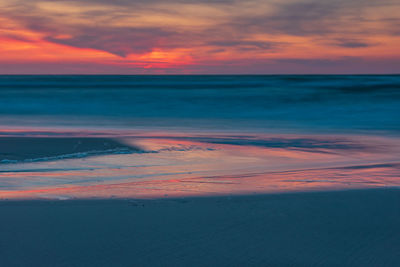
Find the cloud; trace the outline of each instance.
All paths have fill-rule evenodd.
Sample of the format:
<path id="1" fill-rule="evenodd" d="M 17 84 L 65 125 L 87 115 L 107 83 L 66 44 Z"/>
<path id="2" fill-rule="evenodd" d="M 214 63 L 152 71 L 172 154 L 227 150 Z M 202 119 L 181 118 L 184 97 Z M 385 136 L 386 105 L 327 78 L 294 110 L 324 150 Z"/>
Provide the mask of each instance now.
<path id="1" fill-rule="evenodd" d="M 207 45 L 219 47 L 224 48 L 224 47 L 231 48 L 233 47 L 239 50 L 244 51 L 255 51 L 259 50 L 266 51 L 273 51 L 277 49 L 281 44 L 279 43 L 263 41 L 257 41 L 235 40 L 220 40 L 218 41 L 212 41 L 207 43 Z"/>
<path id="2" fill-rule="evenodd" d="M 79 48 L 86 48 L 103 51 L 121 57 L 121 60 L 132 60 L 131 56 L 138 56 L 157 51 L 168 53 L 178 49 L 184 51 L 200 65 L 207 61 L 210 65 L 229 64 L 239 65 L 252 61 L 254 66 L 264 66 L 261 62 L 271 62 L 287 66 L 291 64 L 307 64 L 307 66 L 327 65 L 345 64 L 344 58 L 352 54 L 335 54 L 334 51 L 343 51 L 350 47 L 353 52 L 365 51 L 373 47 L 376 52 L 379 47 L 388 46 L 395 47 L 397 43 L 392 39 L 400 36 L 399 25 L 400 3 L 396 0 L 329 0 L 200 0 L 69 0 L 15 0 L 11 3 L 7 0 L 0 0 L 0 17 L 12 22 L 14 28 L 0 33 L 0 37 L 9 37 L 27 42 L 36 42 L 38 38 L 47 42 Z M 18 35 L 18 26 L 21 31 L 30 31 L 36 33 L 36 37 L 30 39 L 30 35 Z M 0 24 L 0 30 L 4 29 L 4 24 Z M 363 54 L 357 54 L 358 58 L 363 58 Z M 331 51 L 333 56 L 329 59 Z"/>
<path id="3" fill-rule="evenodd" d="M 253 16 L 238 16 L 232 25 L 243 31 L 261 32 L 268 33 L 293 35 L 297 36 L 320 35 L 325 36 L 334 33 L 376 33 L 378 30 L 382 31 L 390 29 L 394 29 L 396 21 L 391 21 L 387 20 L 387 16 L 397 17 L 396 10 L 400 13 L 400 3 L 390 0 L 385 0 L 377 2 L 372 0 L 354 0 L 350 1 L 336 0 L 327 1 L 315 0 L 282 1 L 269 6 L 274 12 Z M 375 14 L 371 15 L 373 8 L 380 8 L 385 12 L 384 15 Z M 371 27 L 370 23 L 381 24 L 378 28 Z M 260 1 L 264 3 L 270 1 Z"/>
<path id="4" fill-rule="evenodd" d="M 79 29 L 80 32 L 69 38 L 59 38 L 50 36 L 46 37 L 46 40 L 57 43 L 83 48 L 89 48 L 103 50 L 119 56 L 124 57 L 131 53 L 140 54 L 152 51 L 156 47 L 161 47 L 167 43 L 168 43 L 168 38 L 172 36 L 173 32 L 168 32 L 164 30 L 155 28 L 107 28 L 101 27 L 97 28 L 93 27 L 84 27 Z"/>
<path id="5" fill-rule="evenodd" d="M 211 74 L 304 74 L 314 73 L 315 74 L 373 74 L 400 73 L 400 61 L 397 59 L 386 60 L 382 59 L 371 60 L 354 57 L 353 58 L 325 59 L 306 59 L 288 58 L 276 60 L 255 59 L 241 60 L 223 60 L 225 61 L 205 60 L 191 65 L 187 65 L 182 68 L 179 66 L 174 66 L 167 68 L 156 68 L 150 69 L 142 68 L 144 64 L 135 64 L 127 66 L 122 62 L 111 65 L 99 62 L 66 62 L 26 62 L 22 64 L 14 62 L 10 62 L 6 64 L 0 64 L 0 73 L 5 74 L 107 74 L 188 74 L 192 73 Z"/>
<path id="6" fill-rule="evenodd" d="M 334 45 L 347 48 L 363 48 L 372 46 L 374 45 L 363 41 L 362 41 L 355 39 L 340 39 L 336 42 L 332 44 Z"/>

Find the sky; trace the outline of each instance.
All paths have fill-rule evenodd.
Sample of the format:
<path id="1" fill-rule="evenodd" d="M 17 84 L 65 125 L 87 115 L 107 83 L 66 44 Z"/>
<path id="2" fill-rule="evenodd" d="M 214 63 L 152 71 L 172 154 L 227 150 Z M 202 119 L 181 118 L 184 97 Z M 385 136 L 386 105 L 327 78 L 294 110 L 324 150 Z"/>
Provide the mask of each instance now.
<path id="1" fill-rule="evenodd" d="M 19 0 L 0 0 L 0 74 L 252 74 L 367 73 L 400 73 L 400 0 L 213 0 L 71 0 L 67 1 Z"/>

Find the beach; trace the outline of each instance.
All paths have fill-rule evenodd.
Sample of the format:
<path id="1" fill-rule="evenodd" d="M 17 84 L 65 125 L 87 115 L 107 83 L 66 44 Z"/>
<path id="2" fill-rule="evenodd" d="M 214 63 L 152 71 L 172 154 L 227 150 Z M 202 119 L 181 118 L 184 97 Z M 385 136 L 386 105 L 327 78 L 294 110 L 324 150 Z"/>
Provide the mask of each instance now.
<path id="1" fill-rule="evenodd" d="M 400 161 L 399 76 L 149 76 L 56 76 L 0 76 L 0 107 L 0 267 L 21 266 L 282 266 L 400 266 Z"/>
<path id="2" fill-rule="evenodd" d="M 400 0 L 245 0 L 114 0 L 0 0 L 0 267 L 298 267 L 400 267 Z"/>
<path id="3" fill-rule="evenodd" d="M 18 201 L 0 201 L 0 257 L 2 266 L 400 266 L 400 189 L 381 189 L 277 194 L 250 196 L 236 196 L 137 200 L 132 199 L 116 200 Z"/>

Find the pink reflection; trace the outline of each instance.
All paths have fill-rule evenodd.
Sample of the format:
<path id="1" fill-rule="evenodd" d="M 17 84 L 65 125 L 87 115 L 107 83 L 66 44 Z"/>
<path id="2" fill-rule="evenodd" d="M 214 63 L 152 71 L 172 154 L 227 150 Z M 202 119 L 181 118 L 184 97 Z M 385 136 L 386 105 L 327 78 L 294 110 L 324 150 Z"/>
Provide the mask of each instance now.
<path id="1" fill-rule="evenodd" d="M 290 135 L 277 135 L 255 134 L 244 136 L 231 134 L 203 133 L 199 134 L 187 133 L 166 133 L 126 132 L 108 132 L 108 136 L 118 136 L 120 141 L 141 148 L 143 152 L 130 154 L 110 155 L 54 161 L 10 164 L 2 164 L 0 171 L 0 199 L 39 198 L 148 198 L 263 193 L 344 189 L 375 187 L 400 186 L 400 164 L 396 163 L 400 155 L 400 150 L 397 139 L 364 136 Z M 105 133 L 91 132 L 86 135 L 107 136 Z M 55 133 L 45 133 L 50 136 Z"/>
<path id="2" fill-rule="evenodd" d="M 47 187 L 42 188 L 10 191 L 0 191 L 1 198 L 104 198 L 146 198 L 196 196 L 238 194 L 244 194 L 323 190 L 348 189 L 375 187 L 400 186 L 400 164 L 395 164 L 391 167 L 374 167 L 363 169 L 340 168 L 336 169 L 322 169 L 256 174 L 230 175 L 210 177 L 199 177 L 178 179 L 145 181 L 125 182 L 110 184 L 95 184 L 79 186 Z"/>

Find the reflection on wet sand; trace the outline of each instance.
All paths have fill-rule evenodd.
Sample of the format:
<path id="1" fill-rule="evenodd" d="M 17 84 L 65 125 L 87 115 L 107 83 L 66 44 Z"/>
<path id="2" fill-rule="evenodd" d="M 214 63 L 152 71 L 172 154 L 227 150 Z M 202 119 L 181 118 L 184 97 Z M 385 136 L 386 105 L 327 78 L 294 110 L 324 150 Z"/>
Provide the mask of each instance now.
<path id="1" fill-rule="evenodd" d="M 252 134 L 244 135 L 208 133 L 195 134 L 159 133 L 142 133 L 121 132 L 108 135 L 113 137 L 109 144 L 136 149 L 123 154 L 107 153 L 100 155 L 90 154 L 86 157 L 47 159 L 41 154 L 41 160 L 19 161 L 9 164 L 5 160 L 0 166 L 0 199 L 31 198 L 54 198 L 58 199 L 81 198 L 130 198 L 169 197 L 286 192 L 316 190 L 329 190 L 374 187 L 391 187 L 400 186 L 400 165 L 399 160 L 400 152 L 399 139 L 368 136 L 342 135 L 278 135 Z M 27 146 L 39 140 L 31 136 L 19 138 Z M 97 150 L 96 145 L 104 146 L 104 139 L 94 139 L 89 150 Z M 40 135 L 40 143 L 55 137 L 49 133 Z M 68 142 L 77 137 L 69 133 L 62 147 L 68 146 Z M 8 145 L 8 151 L 18 151 L 19 143 L 13 138 L 15 149 Z M 86 133 L 86 138 L 101 136 L 101 133 Z M 59 143 L 63 140 L 57 133 Z"/>

